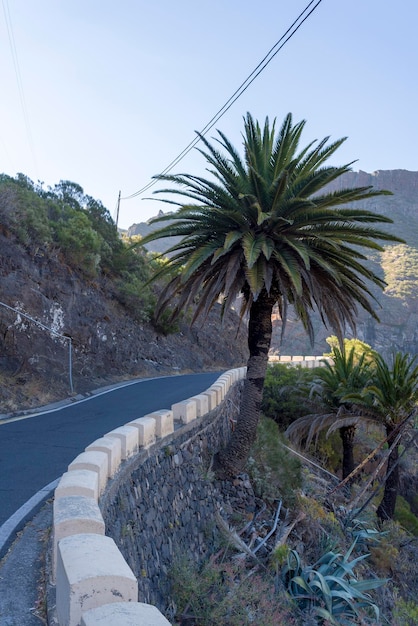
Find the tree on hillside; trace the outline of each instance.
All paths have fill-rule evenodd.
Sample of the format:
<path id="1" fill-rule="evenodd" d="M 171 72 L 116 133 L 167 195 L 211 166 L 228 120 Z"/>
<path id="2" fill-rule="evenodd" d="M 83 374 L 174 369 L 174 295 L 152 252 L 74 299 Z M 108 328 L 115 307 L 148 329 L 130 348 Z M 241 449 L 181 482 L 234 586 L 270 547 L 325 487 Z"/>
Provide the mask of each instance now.
<path id="1" fill-rule="evenodd" d="M 170 256 L 155 277 L 170 277 L 158 303 L 157 316 L 171 306 L 173 317 L 190 304 L 197 303 L 193 319 L 204 314 L 222 297 L 225 311 L 240 295 L 242 299 L 241 315 L 249 314 L 248 330 L 249 358 L 238 422 L 226 449 L 218 453 L 218 474 L 235 475 L 243 469 L 252 443 L 255 439 L 272 331 L 271 315 L 274 305 L 278 306 L 284 329 L 288 308 L 292 306 L 312 339 L 311 314 L 318 310 L 322 319 L 342 340 L 344 328 L 347 323 L 354 329 L 359 305 L 376 318 L 371 293 L 366 283 L 370 281 L 382 288 L 385 282 L 364 265 L 366 258 L 360 247 L 382 250 L 376 240 L 398 240 L 392 236 L 374 228 L 375 223 L 391 223 L 390 219 L 366 210 L 352 208 L 352 202 L 388 193 L 365 187 L 328 192 L 323 187 L 351 169 L 349 164 L 338 167 L 324 165 L 345 139 L 330 143 L 328 137 L 298 150 L 305 121 L 293 125 L 291 113 L 287 115 L 279 131 L 266 120 L 263 128 L 247 113 L 244 128 L 244 153 L 243 158 L 221 131 L 218 142 L 224 153 L 200 135 L 205 149 L 200 151 L 208 163 L 212 179 L 189 174 L 167 175 L 158 177 L 177 186 L 157 191 L 182 196 L 182 201 L 164 200 L 179 207 L 176 212 L 156 218 L 153 222 L 171 222 L 142 239 L 143 244 L 162 237 L 182 237 L 167 252 Z"/>
<path id="2" fill-rule="evenodd" d="M 307 448 L 312 441 L 321 431 L 327 429 L 327 436 L 338 429 L 342 444 L 342 479 L 346 478 L 354 469 L 354 440 L 357 424 L 361 416 L 361 412 L 349 402 L 343 399 L 350 393 L 360 393 L 370 381 L 371 377 L 370 347 L 363 345 L 367 349 L 361 353 L 356 352 L 359 347 L 353 345 L 349 351 L 334 346 L 331 354 L 332 362 L 324 361 L 324 367 L 318 371 L 316 378 L 313 382 L 311 396 L 319 399 L 319 410 L 314 413 L 302 417 L 293 422 L 286 431 L 286 435 L 291 441 L 298 442 L 304 441 Z"/>
<path id="3" fill-rule="evenodd" d="M 84 197 L 84 191 L 82 187 L 77 183 L 70 181 L 66 180 L 62 180 L 57 184 L 55 185 L 53 189 L 50 190 L 55 197 L 59 198 L 66 204 L 72 208 L 80 210 L 82 208 Z"/>
<path id="4" fill-rule="evenodd" d="M 310 398 L 310 390 L 318 368 L 312 369 L 299 366 L 290 366 L 284 363 L 271 363 L 267 369 L 264 383 L 263 394 L 262 409 L 263 415 L 274 420 L 277 424 L 280 430 L 284 431 L 292 422 L 305 415 L 308 409 L 312 404 Z"/>
<path id="5" fill-rule="evenodd" d="M 345 397 L 346 401 L 357 405 L 363 416 L 383 424 L 386 432 L 387 442 L 390 451 L 387 462 L 384 492 L 382 500 L 377 510 L 377 514 L 380 520 L 392 519 L 394 515 L 399 483 L 399 448 L 400 438 L 403 433 L 411 424 L 417 412 L 418 394 L 418 365 L 415 358 L 399 352 L 393 356 L 392 364 L 388 365 L 381 355 L 375 354 L 372 380 L 361 392 L 349 394 Z"/>

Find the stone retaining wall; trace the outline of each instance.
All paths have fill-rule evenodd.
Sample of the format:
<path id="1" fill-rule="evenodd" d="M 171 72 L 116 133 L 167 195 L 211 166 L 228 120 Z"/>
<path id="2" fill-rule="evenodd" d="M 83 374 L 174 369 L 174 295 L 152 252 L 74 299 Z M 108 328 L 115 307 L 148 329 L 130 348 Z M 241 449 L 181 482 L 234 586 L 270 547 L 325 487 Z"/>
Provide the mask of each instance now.
<path id="1" fill-rule="evenodd" d="M 183 427 L 146 452 L 139 453 L 132 462 L 124 468 L 102 498 L 101 507 L 108 534 L 113 538 L 138 580 L 139 596 L 142 601 L 156 605 L 166 616 L 171 617 L 168 604 L 169 590 L 167 578 L 170 568 L 180 555 L 185 555 L 198 562 L 213 543 L 211 539 L 214 528 L 214 518 L 220 507 L 219 484 L 213 480 L 210 468 L 211 458 L 228 439 L 230 431 L 230 419 L 236 418 L 240 387 L 235 385 L 218 407 Z"/>

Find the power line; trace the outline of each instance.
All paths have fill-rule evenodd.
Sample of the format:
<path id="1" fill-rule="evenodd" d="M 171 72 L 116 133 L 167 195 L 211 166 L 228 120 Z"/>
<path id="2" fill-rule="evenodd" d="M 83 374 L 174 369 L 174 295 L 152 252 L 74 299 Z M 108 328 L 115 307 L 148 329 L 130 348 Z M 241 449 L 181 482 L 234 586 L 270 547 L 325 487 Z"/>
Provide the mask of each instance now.
<path id="1" fill-rule="evenodd" d="M 204 136 L 219 120 L 231 107 L 236 101 L 248 88 L 273 59 L 284 46 L 294 35 L 302 25 L 315 10 L 323 0 L 311 0 L 286 31 L 267 53 L 254 69 L 233 94 L 203 128 L 199 133 L 199 135 L 192 140 L 177 157 L 170 162 L 160 175 L 165 175 L 183 159 L 195 146 L 200 140 L 200 136 Z M 157 183 L 159 179 L 154 179 L 136 192 L 120 199 L 127 200 L 136 197 L 146 191 Z M 311 8 L 312 4 L 316 5 Z"/>
<path id="2" fill-rule="evenodd" d="M 37 169 L 37 163 L 32 136 L 27 109 L 19 63 L 14 36 L 10 10 L 8 4 L 8 0 L 2 0 L 3 11 L 5 19 L 12 59 L 15 73 L 19 96 L 25 127 L 28 143 L 30 148 L 36 169 Z"/>
<path id="3" fill-rule="evenodd" d="M 75 390 L 73 389 L 72 370 L 72 339 L 70 335 L 66 334 L 62 334 L 51 328 L 45 325 L 34 318 L 18 309 L 12 307 L 0 301 L 0 305 L 10 310 L 15 312 L 19 315 L 24 317 L 28 319 L 36 324 L 44 330 L 46 330 L 57 337 L 64 339 L 70 343 L 68 343 L 69 349 L 69 381 L 71 393 Z"/>

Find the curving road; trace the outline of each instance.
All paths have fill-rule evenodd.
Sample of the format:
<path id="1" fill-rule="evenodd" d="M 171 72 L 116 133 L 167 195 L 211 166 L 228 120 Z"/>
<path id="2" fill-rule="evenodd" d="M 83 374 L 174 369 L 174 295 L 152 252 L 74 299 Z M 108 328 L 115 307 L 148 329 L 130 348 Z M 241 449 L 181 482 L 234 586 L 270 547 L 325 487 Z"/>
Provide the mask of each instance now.
<path id="1" fill-rule="evenodd" d="M 64 406 L 52 411 L 39 413 L 28 418 L 0 423 L 0 526 L 32 496 L 66 471 L 69 463 L 90 443 L 107 432 L 132 420 L 159 409 L 170 409 L 173 403 L 181 401 L 206 390 L 220 376 L 221 372 L 143 379 L 103 392 L 76 403 Z"/>

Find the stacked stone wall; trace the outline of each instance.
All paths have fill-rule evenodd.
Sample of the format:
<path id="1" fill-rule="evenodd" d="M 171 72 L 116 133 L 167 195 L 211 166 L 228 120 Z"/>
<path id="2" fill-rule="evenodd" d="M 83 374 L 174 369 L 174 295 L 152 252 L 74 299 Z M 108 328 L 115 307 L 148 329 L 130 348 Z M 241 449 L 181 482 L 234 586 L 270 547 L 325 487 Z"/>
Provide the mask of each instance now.
<path id="1" fill-rule="evenodd" d="M 229 436 L 231 419 L 236 416 L 241 384 L 231 389 L 225 401 L 213 411 L 176 431 L 159 444 L 139 454 L 118 476 L 113 484 L 109 485 L 100 505 L 108 534 L 113 538 L 138 580 L 139 601 L 156 605 L 167 617 L 170 610 L 170 591 L 169 578 L 170 570 L 178 558 L 185 556 L 198 562 L 213 545 L 215 516 L 221 507 L 219 485 L 214 481 L 211 471 L 212 456 L 225 444 Z"/>

